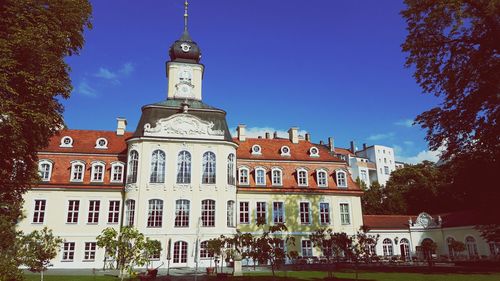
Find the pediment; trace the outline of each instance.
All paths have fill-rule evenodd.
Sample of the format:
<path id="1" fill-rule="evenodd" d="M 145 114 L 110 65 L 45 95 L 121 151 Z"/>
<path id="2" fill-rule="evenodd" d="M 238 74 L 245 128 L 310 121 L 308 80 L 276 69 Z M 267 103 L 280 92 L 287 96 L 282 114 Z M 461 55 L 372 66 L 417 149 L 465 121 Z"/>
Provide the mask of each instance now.
<path id="1" fill-rule="evenodd" d="M 213 130 L 214 123 L 203 120 L 193 115 L 186 113 L 179 113 L 166 118 L 159 119 L 153 127 L 148 123 L 144 125 L 144 136 L 163 137 L 188 138 L 213 139 L 224 140 L 224 130 Z"/>

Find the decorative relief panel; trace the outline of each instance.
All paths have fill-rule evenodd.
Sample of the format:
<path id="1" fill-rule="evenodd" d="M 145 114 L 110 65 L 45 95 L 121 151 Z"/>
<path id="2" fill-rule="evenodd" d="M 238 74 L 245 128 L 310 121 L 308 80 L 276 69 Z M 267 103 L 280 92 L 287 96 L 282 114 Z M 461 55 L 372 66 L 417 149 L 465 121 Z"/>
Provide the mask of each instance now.
<path id="1" fill-rule="evenodd" d="M 213 130 L 214 123 L 205 121 L 197 117 L 187 113 L 180 113 L 157 121 L 154 127 L 153 127 L 148 123 L 144 125 L 144 136 L 173 137 L 177 137 L 184 138 L 182 137 L 211 139 L 224 139 L 224 130 Z"/>

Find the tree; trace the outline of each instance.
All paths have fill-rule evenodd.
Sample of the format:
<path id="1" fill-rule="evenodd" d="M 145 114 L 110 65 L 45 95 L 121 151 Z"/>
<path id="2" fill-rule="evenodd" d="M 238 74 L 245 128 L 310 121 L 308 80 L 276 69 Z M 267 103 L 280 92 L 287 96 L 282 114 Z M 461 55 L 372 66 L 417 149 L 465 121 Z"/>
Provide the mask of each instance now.
<path id="1" fill-rule="evenodd" d="M 125 276 L 125 272 L 132 273 L 134 265 L 143 266 L 149 262 L 149 258 L 151 254 L 161 251 L 161 243 L 147 238 L 135 228 L 127 226 L 126 227 L 122 227 L 119 233 L 113 228 L 105 228 L 100 235 L 96 237 L 97 246 L 105 249 L 107 256 L 115 260 L 117 264 L 117 268 L 120 273 L 121 280 L 123 280 Z"/>
<path id="2" fill-rule="evenodd" d="M 364 260 L 367 262 L 371 261 L 372 257 L 376 256 L 375 251 L 372 251 L 371 247 L 375 247 L 378 242 L 380 236 L 379 234 L 375 235 L 371 235 L 367 234 L 369 228 L 365 226 L 361 226 L 357 232 L 355 237 L 355 241 L 350 250 L 351 259 L 355 264 L 355 277 L 358 281 L 358 266 L 360 260 Z"/>
<path id="3" fill-rule="evenodd" d="M 45 227 L 40 231 L 35 230 L 21 239 L 22 243 L 22 248 L 21 252 L 23 257 L 23 264 L 27 266 L 30 271 L 35 272 L 39 272 L 41 275 L 41 281 L 43 281 L 44 277 L 43 272 L 47 269 L 50 264 L 50 261 L 57 256 L 57 253 L 63 240 L 53 235 L 52 230 Z"/>
<path id="4" fill-rule="evenodd" d="M 209 254 L 214 256 L 218 258 L 220 260 L 221 264 L 221 272 L 223 272 L 223 263 L 226 245 L 226 238 L 223 234 L 218 238 L 214 238 L 207 241 L 207 250 Z M 217 270 L 217 263 L 216 265 L 216 272 Z"/>
<path id="5" fill-rule="evenodd" d="M 369 188 L 365 188 L 363 194 L 361 198 L 363 213 L 372 215 L 381 214 L 386 214 L 387 210 L 383 204 L 384 200 L 384 194 L 383 189 L 378 182 L 373 182 Z"/>
<path id="6" fill-rule="evenodd" d="M 332 229 L 323 228 L 319 228 L 314 232 L 309 235 L 309 240 L 313 243 L 314 247 L 319 248 L 321 251 L 323 256 L 327 259 L 327 263 L 330 264 L 332 261 L 334 256 L 338 256 L 339 250 L 336 244 L 336 240 L 334 238 L 334 234 Z M 333 271 L 332 273 L 333 267 L 328 265 L 328 278 L 334 278 Z"/>
<path id="7" fill-rule="evenodd" d="M 427 139 L 431 148 L 435 150 L 444 145 L 446 149 L 443 157 L 448 160 L 454 155 L 477 153 L 482 154 L 490 159 L 498 158 L 500 147 L 499 136 L 500 98 L 499 94 L 500 86 L 500 58 L 499 54 L 500 42 L 500 3 L 495 0 L 405 0 L 407 8 L 401 12 L 407 23 L 408 36 L 402 46 L 403 51 L 408 53 L 406 60 L 406 67 L 415 66 L 414 77 L 425 93 L 441 97 L 443 101 L 440 105 L 417 116 L 415 122 L 427 130 Z"/>
<path id="8" fill-rule="evenodd" d="M 69 67 L 64 60 L 66 56 L 78 54 L 84 44 L 83 33 L 85 27 L 90 28 L 91 4 L 86 0 L 64 1 L 5 0 L 0 2 L 0 144 L 2 151 L 0 158 L 0 236 L 0 280 L 19 280 L 19 261 L 16 257 L 15 240 L 16 236 L 15 225 L 21 217 L 22 195 L 29 187 L 37 182 L 37 151 L 48 145 L 48 141 L 63 125 L 61 98 L 69 98 L 72 88 L 69 73 Z"/>

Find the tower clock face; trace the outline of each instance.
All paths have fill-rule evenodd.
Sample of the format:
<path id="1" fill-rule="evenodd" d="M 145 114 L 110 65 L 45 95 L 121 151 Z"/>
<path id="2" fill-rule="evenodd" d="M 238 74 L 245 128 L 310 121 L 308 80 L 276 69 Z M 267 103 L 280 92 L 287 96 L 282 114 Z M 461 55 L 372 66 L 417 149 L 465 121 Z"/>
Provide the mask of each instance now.
<path id="1" fill-rule="evenodd" d="M 180 82 L 191 83 L 193 74 L 193 72 L 192 68 L 188 67 L 183 67 L 179 69 L 179 80 Z"/>
<path id="2" fill-rule="evenodd" d="M 184 83 L 180 83 L 176 85 L 177 90 L 176 93 L 176 97 L 179 98 L 192 98 L 194 97 L 192 89 L 192 85 Z"/>

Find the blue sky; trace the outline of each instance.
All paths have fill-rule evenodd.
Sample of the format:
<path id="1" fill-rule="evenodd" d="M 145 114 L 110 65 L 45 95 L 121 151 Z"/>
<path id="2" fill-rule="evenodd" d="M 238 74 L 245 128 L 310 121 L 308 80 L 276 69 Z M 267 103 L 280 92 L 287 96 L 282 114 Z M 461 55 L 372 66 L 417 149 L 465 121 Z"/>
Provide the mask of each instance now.
<path id="1" fill-rule="evenodd" d="M 403 67 L 405 56 L 400 47 L 406 36 L 405 23 L 398 13 L 405 7 L 400 1 L 262 0 L 190 0 L 189 27 L 191 36 L 200 45 L 203 55 L 201 62 L 205 65 L 203 92 L 204 102 L 226 110 L 228 123 L 232 129 L 242 122 L 256 135 L 268 130 L 286 131 L 292 125 L 311 133 L 313 141 L 325 140 L 330 136 L 334 137 L 337 146 L 347 147 L 352 139 L 359 148 L 363 143 L 394 146 L 399 160 L 414 162 L 424 159 L 435 159 L 436 153 L 427 151 L 424 130 L 411 125 L 411 120 L 419 113 L 436 105 L 439 101 L 431 95 L 424 95 L 412 77 L 412 70 Z M 168 58 L 168 48 L 181 35 L 183 28 L 183 0 L 161 0 L 140 1 L 108 0 L 93 2 L 93 29 L 85 32 L 86 44 L 80 56 L 68 58 L 74 90 L 70 99 L 65 101 L 65 121 L 70 129 L 115 130 L 118 115 L 128 119 L 128 130 L 134 130 L 140 117 L 141 106 L 166 99 L 165 62 Z"/>

